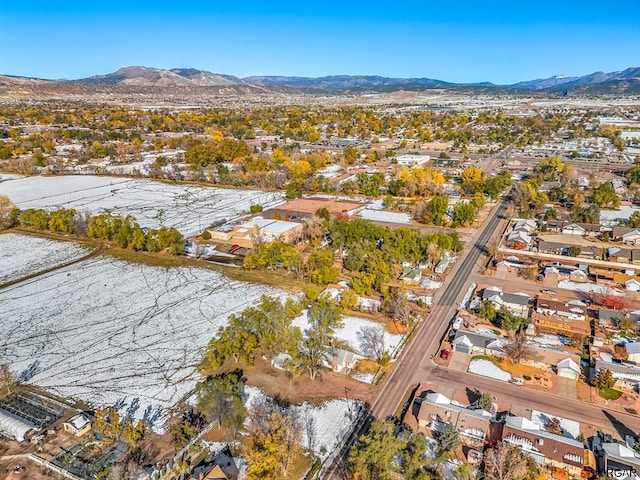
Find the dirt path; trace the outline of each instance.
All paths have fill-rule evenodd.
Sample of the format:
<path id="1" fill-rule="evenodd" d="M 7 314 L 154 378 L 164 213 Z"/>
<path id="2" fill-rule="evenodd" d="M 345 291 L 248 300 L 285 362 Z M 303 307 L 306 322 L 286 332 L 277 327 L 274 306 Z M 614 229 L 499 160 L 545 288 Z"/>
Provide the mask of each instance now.
<path id="1" fill-rule="evenodd" d="M 104 251 L 102 247 L 97 247 L 86 255 L 58 265 L 26 275 L 16 279 L 0 284 L 0 289 L 6 288 L 24 281 L 29 280 L 54 271 L 79 263 L 97 256 Z"/>

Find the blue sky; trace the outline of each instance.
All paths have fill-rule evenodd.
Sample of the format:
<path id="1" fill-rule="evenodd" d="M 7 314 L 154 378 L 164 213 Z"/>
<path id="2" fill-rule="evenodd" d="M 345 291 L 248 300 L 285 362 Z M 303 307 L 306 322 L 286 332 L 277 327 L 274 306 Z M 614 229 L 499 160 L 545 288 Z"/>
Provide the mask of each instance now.
<path id="1" fill-rule="evenodd" d="M 401 77 L 427 77 L 456 82 L 480 82 L 509 83 L 560 74 L 581 75 L 600 70 L 609 72 L 640 65 L 640 0 L 592 1 L 537 0 L 532 2 L 431 0 L 363 1 L 279 1 L 193 0 L 182 6 L 179 2 L 136 0 L 52 0 L 46 1 L 0 0 L 0 73 L 48 78 L 79 78 L 112 71 L 131 64 L 164 68 L 191 67 L 240 76 L 271 75 L 318 76 L 336 74 L 370 74 Z"/>

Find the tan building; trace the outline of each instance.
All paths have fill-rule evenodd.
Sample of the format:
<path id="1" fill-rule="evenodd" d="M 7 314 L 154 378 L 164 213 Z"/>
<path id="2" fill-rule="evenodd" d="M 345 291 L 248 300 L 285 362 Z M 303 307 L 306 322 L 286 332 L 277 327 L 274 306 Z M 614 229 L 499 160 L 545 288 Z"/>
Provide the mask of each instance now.
<path id="1" fill-rule="evenodd" d="M 439 393 L 429 393 L 423 398 L 416 398 L 416 402 L 422 400 L 417 417 L 419 427 L 435 432 L 442 432 L 448 423 L 453 424 L 460 434 L 460 440 L 466 445 L 472 447 L 481 447 L 489 434 L 492 415 L 485 410 L 468 408 L 452 402 L 449 398 Z"/>
<path id="2" fill-rule="evenodd" d="M 81 413 L 72 417 L 68 420 L 63 423 L 63 430 L 68 433 L 72 434 L 78 437 L 83 436 L 91 430 L 91 421 L 87 416 Z"/>
<path id="3" fill-rule="evenodd" d="M 266 219 L 261 216 L 257 216 L 246 222 L 232 227 L 221 227 L 220 229 L 209 231 L 211 235 L 212 240 L 231 244 L 247 248 L 254 248 L 256 240 L 267 242 L 278 240 L 287 243 L 293 243 L 302 238 L 303 228 L 303 224 L 294 222 L 270 219 Z"/>

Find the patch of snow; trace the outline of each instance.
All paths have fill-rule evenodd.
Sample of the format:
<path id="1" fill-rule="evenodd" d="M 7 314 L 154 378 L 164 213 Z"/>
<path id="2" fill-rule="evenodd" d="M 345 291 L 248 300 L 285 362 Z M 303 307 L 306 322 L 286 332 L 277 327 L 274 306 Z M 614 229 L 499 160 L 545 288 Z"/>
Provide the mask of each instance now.
<path id="1" fill-rule="evenodd" d="M 511 380 L 511 374 L 503 370 L 496 365 L 490 361 L 482 359 L 475 359 L 470 362 L 468 370 L 469 372 L 507 382 Z"/>
<path id="2" fill-rule="evenodd" d="M 375 378 L 375 374 L 373 373 L 362 373 L 356 372 L 358 373 L 352 373 L 350 376 L 354 379 L 361 382 L 365 383 L 372 384 Z"/>
<path id="3" fill-rule="evenodd" d="M 570 345 L 571 341 L 568 337 L 559 335 L 545 334 L 540 334 L 530 338 L 528 343 L 544 346 L 563 346 Z"/>
<path id="4" fill-rule="evenodd" d="M 336 338 L 346 343 L 357 353 L 361 353 L 361 349 L 360 340 L 358 334 L 363 327 L 378 327 L 383 324 L 374 321 L 359 317 L 351 316 L 343 316 L 344 327 L 336 330 Z M 403 335 L 390 333 L 385 330 L 384 336 L 385 340 L 386 351 L 392 354 L 398 349 L 404 337 Z M 304 310 L 301 315 L 294 319 L 293 325 L 300 327 L 303 332 L 310 328 L 310 322 L 308 316 L 308 311 Z"/>
<path id="5" fill-rule="evenodd" d="M 286 292 L 271 287 L 233 280 L 215 271 L 189 267 L 165 268 L 129 263 L 106 256 L 99 256 L 0 290 L 0 354 L 23 382 L 40 386 L 62 396 L 82 400 L 94 406 L 116 406 L 123 416 L 146 420 L 156 431 L 161 431 L 167 418 L 167 410 L 192 390 L 199 378 L 195 368 L 205 352 L 208 341 L 232 314 L 242 310 L 264 295 L 288 296 Z"/>
<path id="6" fill-rule="evenodd" d="M 119 178 L 102 176 L 81 175 L 77 176 L 43 177 L 33 176 L 0 183 L 0 195 L 7 195 L 11 201 L 21 209 L 34 208 L 54 209 L 59 208 L 72 208 L 94 215 L 108 211 L 124 215 L 129 214 L 136 217 L 141 227 L 156 228 L 161 226 L 176 227 L 184 236 L 192 236 L 201 233 L 204 228 L 224 219 L 228 221 L 247 213 L 252 204 L 261 204 L 265 209 L 283 203 L 284 199 L 283 193 L 254 190 L 229 189 L 185 184 L 170 184 L 151 180 Z"/>
<path id="7" fill-rule="evenodd" d="M 20 279 L 25 276 L 45 270 L 81 257 L 89 253 L 91 250 L 75 242 L 58 241 L 26 235 L 9 233 L 0 235 L 0 284 Z"/>
<path id="8" fill-rule="evenodd" d="M 306 402 L 300 405 L 294 405 L 287 408 L 293 409 L 293 414 L 304 423 L 308 417 L 314 424 L 314 434 L 312 440 L 314 452 L 323 459 L 335 451 L 352 428 L 358 413 L 363 406 L 360 401 L 343 399 L 337 399 L 328 401 L 316 406 Z M 247 409 L 251 408 L 256 402 L 263 401 L 268 398 L 260 389 L 252 386 L 246 386 L 244 390 L 245 396 L 245 405 Z M 309 439 L 303 429 L 301 445 L 305 448 L 309 448 Z"/>
<path id="9" fill-rule="evenodd" d="M 551 419 L 556 418 L 560 420 L 560 426 L 562 430 L 562 434 L 566 437 L 573 439 L 576 439 L 580 434 L 580 426 L 579 422 L 552 415 L 532 409 L 531 414 L 531 421 L 544 429 L 544 427 Z"/>

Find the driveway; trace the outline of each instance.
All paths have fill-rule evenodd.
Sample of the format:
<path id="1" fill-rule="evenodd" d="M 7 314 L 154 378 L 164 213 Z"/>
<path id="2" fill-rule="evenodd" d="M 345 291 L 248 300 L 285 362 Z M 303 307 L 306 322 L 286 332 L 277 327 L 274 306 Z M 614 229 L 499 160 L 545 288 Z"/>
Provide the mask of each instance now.
<path id="1" fill-rule="evenodd" d="M 471 355 L 460 352 L 452 351 L 451 355 L 452 355 L 451 359 L 447 368 L 465 372 L 466 372 L 471 358 Z"/>
<path id="2" fill-rule="evenodd" d="M 576 380 L 571 379 L 562 377 L 557 377 L 557 383 L 558 381 L 557 390 L 558 395 L 564 397 L 573 399 L 577 399 L 577 385 Z"/>

